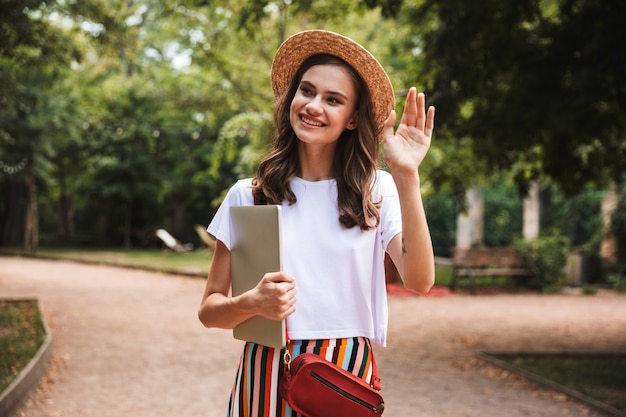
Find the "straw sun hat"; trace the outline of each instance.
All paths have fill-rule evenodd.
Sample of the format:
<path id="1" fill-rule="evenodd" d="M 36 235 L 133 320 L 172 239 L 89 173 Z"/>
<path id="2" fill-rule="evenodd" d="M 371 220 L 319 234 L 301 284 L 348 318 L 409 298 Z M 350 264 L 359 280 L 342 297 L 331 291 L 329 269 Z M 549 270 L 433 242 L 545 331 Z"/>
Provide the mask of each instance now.
<path id="1" fill-rule="evenodd" d="M 329 54 L 340 58 L 349 64 L 361 77 L 369 88 L 377 127 L 381 129 L 391 110 L 395 108 L 395 99 L 392 85 L 387 74 L 382 66 L 374 56 L 358 43 L 347 37 L 333 32 L 321 30 L 309 30 L 294 34 L 282 43 L 275 56 L 272 66 L 271 75 L 273 91 L 276 98 L 281 97 L 288 89 L 292 80 L 303 61 L 311 56 L 319 54 Z"/>

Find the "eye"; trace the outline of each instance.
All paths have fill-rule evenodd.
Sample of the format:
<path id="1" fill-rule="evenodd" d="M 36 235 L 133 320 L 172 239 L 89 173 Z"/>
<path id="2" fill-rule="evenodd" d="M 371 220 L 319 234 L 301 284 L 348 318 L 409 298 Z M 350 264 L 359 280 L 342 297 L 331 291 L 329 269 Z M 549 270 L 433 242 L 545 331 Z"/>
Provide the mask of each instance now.
<path id="1" fill-rule="evenodd" d="M 300 89 L 301 93 L 305 96 L 307 96 L 309 97 L 314 95 L 313 91 L 309 88 L 305 86 L 301 86 Z"/>

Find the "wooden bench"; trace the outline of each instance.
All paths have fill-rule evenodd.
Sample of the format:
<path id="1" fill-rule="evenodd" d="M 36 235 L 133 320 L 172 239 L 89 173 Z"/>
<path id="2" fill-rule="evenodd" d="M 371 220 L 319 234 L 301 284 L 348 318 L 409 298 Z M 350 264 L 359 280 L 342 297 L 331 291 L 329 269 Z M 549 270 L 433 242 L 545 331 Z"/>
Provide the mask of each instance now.
<path id="1" fill-rule="evenodd" d="M 453 276 L 449 286 L 451 290 L 455 289 L 457 279 L 462 278 L 469 278 L 471 294 L 475 294 L 475 277 L 502 277 L 525 278 L 536 276 L 533 271 L 527 267 L 519 251 L 514 248 L 506 247 L 497 247 L 495 248 L 475 248 L 461 249 L 457 248 L 453 249 L 452 263 L 453 267 Z M 538 284 L 538 291 L 542 287 Z"/>
<path id="2" fill-rule="evenodd" d="M 155 233 L 158 238 L 170 249 L 176 252 L 182 253 L 187 252 L 193 249 L 193 245 L 189 243 L 187 244 L 183 244 L 173 237 L 169 232 L 164 229 L 157 229 Z"/>

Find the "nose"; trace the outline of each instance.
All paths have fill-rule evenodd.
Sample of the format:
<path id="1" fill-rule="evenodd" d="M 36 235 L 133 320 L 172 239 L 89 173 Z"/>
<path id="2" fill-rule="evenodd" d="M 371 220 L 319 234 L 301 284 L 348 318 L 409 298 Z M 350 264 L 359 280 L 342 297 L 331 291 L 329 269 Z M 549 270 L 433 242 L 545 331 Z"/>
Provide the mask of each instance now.
<path id="1" fill-rule="evenodd" d="M 316 96 L 310 100 L 305 106 L 306 111 L 310 114 L 320 114 L 322 111 L 321 98 L 318 96 Z"/>

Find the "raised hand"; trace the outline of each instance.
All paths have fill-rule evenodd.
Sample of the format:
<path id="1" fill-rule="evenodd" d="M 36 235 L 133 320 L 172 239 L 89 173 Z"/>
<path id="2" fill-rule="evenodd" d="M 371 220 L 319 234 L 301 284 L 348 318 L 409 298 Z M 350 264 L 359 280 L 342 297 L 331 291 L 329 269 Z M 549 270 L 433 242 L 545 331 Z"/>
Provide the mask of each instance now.
<path id="1" fill-rule="evenodd" d="M 426 112 L 425 103 L 425 97 L 423 93 L 418 93 L 413 86 L 408 92 L 405 106 L 399 126 L 394 134 L 394 126 L 396 119 L 396 112 L 392 111 L 385 123 L 383 134 L 383 150 L 384 160 L 394 174 L 410 173 L 416 173 L 430 146 L 434 125 L 435 108 L 431 105 Z"/>

